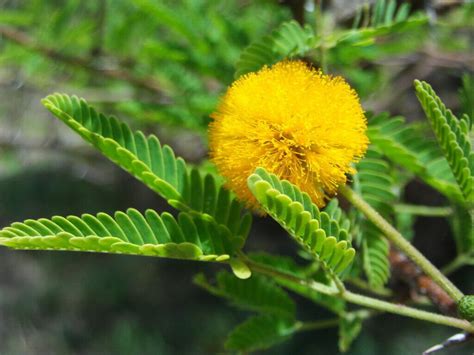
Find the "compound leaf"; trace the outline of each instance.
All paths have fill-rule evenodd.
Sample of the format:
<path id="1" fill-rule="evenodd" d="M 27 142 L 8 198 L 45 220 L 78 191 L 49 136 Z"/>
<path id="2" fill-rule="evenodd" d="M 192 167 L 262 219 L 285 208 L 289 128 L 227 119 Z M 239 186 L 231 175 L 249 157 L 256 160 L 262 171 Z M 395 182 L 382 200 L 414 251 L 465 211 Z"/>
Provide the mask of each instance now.
<path id="1" fill-rule="evenodd" d="M 287 340 L 298 328 L 298 323 L 292 320 L 271 315 L 257 315 L 250 318 L 236 327 L 229 335 L 225 345 L 230 350 L 236 350 L 248 352 L 265 349 Z"/>
<path id="2" fill-rule="evenodd" d="M 195 279 L 195 283 L 204 288 L 211 293 L 217 296 L 225 298 L 238 307 L 261 313 L 273 314 L 282 317 L 295 318 L 295 304 L 285 291 L 268 278 L 258 275 L 254 275 L 250 278 L 245 280 L 238 279 L 228 272 L 222 271 L 217 274 L 216 284 L 212 285 L 206 280 L 202 274 L 198 275 Z"/>
<path id="3" fill-rule="evenodd" d="M 129 209 L 125 212 L 116 212 L 113 216 L 103 213 L 95 215 L 85 214 L 80 217 L 74 216 L 63 217 L 55 216 L 50 219 L 28 220 L 21 223 L 17 222 L 0 230 L 0 245 L 15 249 L 76 251 L 127 254 L 205 261 L 227 261 L 235 254 L 241 243 L 240 238 L 235 237 L 226 229 L 211 221 L 204 219 L 199 216 L 181 213 L 176 220 L 171 214 L 165 212 L 160 215 L 153 210 L 147 210 L 144 215 L 134 209 Z"/>
<path id="4" fill-rule="evenodd" d="M 474 200 L 474 153 L 471 148 L 471 143 L 469 135 L 469 131 L 471 126 L 470 119 L 467 115 L 459 119 L 445 106 L 428 83 L 416 80 L 415 83 L 416 93 L 435 135 L 465 200 L 468 204 L 472 204 Z"/>
<path id="5" fill-rule="evenodd" d="M 265 211 L 274 219 L 302 246 L 308 251 L 333 275 L 341 274 L 351 263 L 356 252 L 351 246 L 350 236 L 348 232 L 349 225 L 339 208 L 335 198 L 326 208 L 327 212 L 321 212 L 315 204 L 311 202 L 309 195 L 302 191 L 296 186 L 287 181 L 278 179 L 274 174 L 270 174 L 262 168 L 258 168 L 248 179 L 249 188 Z"/>
<path id="6" fill-rule="evenodd" d="M 293 20 L 288 22 L 283 23 L 269 35 L 249 45 L 242 53 L 236 65 L 236 69 L 235 76 L 236 78 L 247 73 L 258 70 L 265 65 L 270 65 L 286 58 L 290 58 L 303 55 L 314 47 L 316 43 L 316 38 L 311 27 L 307 25 L 303 27 L 296 21 Z"/>
<path id="7" fill-rule="evenodd" d="M 62 94 L 53 94 L 42 100 L 43 104 L 56 116 L 116 164 L 131 174 L 165 199 L 174 207 L 183 211 L 203 214 L 229 229 L 232 234 L 239 236 L 244 240 L 248 234 L 251 222 L 251 215 L 244 210 L 244 206 L 235 199 L 212 174 L 203 175 L 195 168 L 188 168 L 183 159 L 175 156 L 173 150 L 167 145 L 162 146 L 157 137 L 153 135 L 146 136 L 140 131 L 134 132 L 125 124 L 120 122 L 114 117 L 108 117 L 98 112 L 83 99 Z"/>

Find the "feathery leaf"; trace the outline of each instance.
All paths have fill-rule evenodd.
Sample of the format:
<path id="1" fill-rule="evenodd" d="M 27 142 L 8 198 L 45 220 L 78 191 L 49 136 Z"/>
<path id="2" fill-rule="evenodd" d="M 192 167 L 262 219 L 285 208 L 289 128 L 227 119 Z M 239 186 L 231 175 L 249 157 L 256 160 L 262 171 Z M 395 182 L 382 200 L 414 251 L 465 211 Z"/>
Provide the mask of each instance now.
<path id="1" fill-rule="evenodd" d="M 288 339 L 297 329 L 297 323 L 295 321 L 271 315 L 259 315 L 251 317 L 237 327 L 230 333 L 226 342 L 226 348 L 233 350 L 237 350 L 249 352 L 257 350 L 266 349 L 274 345 L 282 342 Z"/>
<path id="2" fill-rule="evenodd" d="M 356 182 L 355 187 L 360 193 L 366 202 L 380 213 L 384 218 L 389 219 L 393 213 L 393 205 L 396 197 L 391 188 L 393 184 L 393 180 L 389 173 L 389 168 L 387 163 L 381 159 L 381 155 L 374 150 L 373 147 L 369 147 L 366 157 L 357 164 L 358 173 L 355 179 Z M 375 288 L 383 286 L 388 280 L 390 276 L 390 264 L 388 259 L 389 249 L 389 244 L 387 240 L 376 226 L 364 217 L 360 216 L 361 220 L 360 225 L 360 231 L 362 235 L 361 243 L 362 251 L 363 268 L 370 284 Z"/>
<path id="3" fill-rule="evenodd" d="M 283 317 L 291 318 L 295 318 L 295 304 L 285 291 L 278 286 L 271 280 L 265 277 L 258 275 L 254 275 L 250 278 L 246 280 L 239 280 L 228 272 L 222 271 L 217 274 L 216 285 L 210 284 L 205 278 L 203 274 L 196 275 L 194 282 L 216 296 L 222 297 L 228 300 L 233 304 L 241 308 L 262 313 L 272 314 Z"/>
<path id="4" fill-rule="evenodd" d="M 265 211 L 274 219 L 302 246 L 335 275 L 343 272 L 351 263 L 356 252 L 351 246 L 348 230 L 349 226 L 337 204 L 335 198 L 326 208 L 326 212 L 321 212 L 306 193 L 300 191 L 298 187 L 285 180 L 279 180 L 274 174 L 270 174 L 260 167 L 248 179 L 248 186 Z"/>
<path id="5" fill-rule="evenodd" d="M 310 26 L 301 27 L 295 20 L 283 23 L 269 35 L 249 45 L 242 53 L 236 65 L 235 78 L 250 72 L 256 71 L 265 65 L 270 65 L 285 58 L 291 58 L 303 55 L 315 46 L 316 39 L 313 31 Z"/>
<path id="6" fill-rule="evenodd" d="M 15 249 L 79 251 L 126 254 L 206 261 L 227 261 L 236 252 L 242 243 L 241 238 L 235 237 L 226 229 L 211 221 L 204 219 L 199 216 L 181 213 L 176 220 L 171 214 L 165 212 L 160 215 L 153 210 L 147 210 L 144 215 L 134 209 L 129 209 L 125 212 L 116 212 L 114 216 L 103 213 L 95 215 L 85 214 L 80 217 L 72 216 L 65 217 L 55 216 L 50 219 L 27 220 L 22 223 L 17 222 L 0 230 L 0 245 Z"/>
<path id="7" fill-rule="evenodd" d="M 42 100 L 43 104 L 56 116 L 107 157 L 167 200 L 169 204 L 182 211 L 203 214 L 229 229 L 232 234 L 246 238 L 250 228 L 251 216 L 223 185 L 217 182 L 212 174 L 201 175 L 197 169 L 193 168 L 189 169 L 182 158 L 176 157 L 172 149 L 166 145 L 162 146 L 156 136 L 152 135 L 146 136 L 140 131 L 134 132 L 125 124 L 120 122 L 114 117 L 107 117 L 88 105 L 85 100 L 61 94 L 53 94 Z"/>
<path id="8" fill-rule="evenodd" d="M 369 119 L 369 127 L 367 133 L 372 144 L 380 150 L 387 158 L 423 179 L 428 184 L 451 199 L 460 203 L 464 203 L 464 199 L 448 164 L 437 144 L 433 139 L 424 136 L 425 134 L 416 128 L 415 124 L 409 124 L 401 117 L 394 117 L 390 118 L 385 112 Z"/>
<path id="9" fill-rule="evenodd" d="M 459 119 L 445 106 L 428 83 L 425 82 L 415 81 L 415 86 L 418 98 L 432 127 L 438 142 L 442 150 L 465 200 L 468 204 L 472 204 L 474 200 L 474 153 L 471 147 L 471 143 L 469 135 L 470 125 L 470 118 L 466 116 Z"/>

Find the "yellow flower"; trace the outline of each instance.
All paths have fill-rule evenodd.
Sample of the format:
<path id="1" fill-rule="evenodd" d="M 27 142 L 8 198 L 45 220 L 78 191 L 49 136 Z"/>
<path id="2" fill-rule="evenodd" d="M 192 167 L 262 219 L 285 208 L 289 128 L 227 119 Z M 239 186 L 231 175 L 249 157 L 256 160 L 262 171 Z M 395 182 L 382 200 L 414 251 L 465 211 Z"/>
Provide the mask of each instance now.
<path id="1" fill-rule="evenodd" d="M 223 97 L 216 111 L 211 115 L 213 119 L 209 129 L 210 151 L 211 158 L 220 172 L 226 179 L 228 187 L 250 207 L 256 207 L 257 203 L 247 186 L 247 178 L 259 166 L 278 176 L 291 182 L 307 193 L 319 207 L 323 207 L 326 203 L 337 191 L 338 186 L 346 182 L 346 174 L 356 173 L 350 164 L 359 160 L 365 153 L 369 142 L 365 132 L 367 127 L 366 120 L 356 92 L 340 77 L 328 76 L 300 61 L 283 61 L 254 73 L 247 74 L 234 82 Z"/>

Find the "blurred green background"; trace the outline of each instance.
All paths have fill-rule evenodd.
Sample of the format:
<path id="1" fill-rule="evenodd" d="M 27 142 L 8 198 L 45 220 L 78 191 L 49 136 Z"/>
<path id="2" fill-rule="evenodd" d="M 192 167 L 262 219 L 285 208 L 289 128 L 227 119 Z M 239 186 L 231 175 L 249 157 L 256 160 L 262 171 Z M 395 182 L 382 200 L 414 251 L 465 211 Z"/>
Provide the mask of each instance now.
<path id="1" fill-rule="evenodd" d="M 313 24 L 315 20 L 313 1 L 231 0 L 191 0 L 169 1 L 139 0 L 0 0 L 0 227 L 22 219 L 86 213 L 111 212 L 128 208 L 164 210 L 168 208 L 161 199 L 93 150 L 41 107 L 40 99 L 53 91 L 82 96 L 100 110 L 117 116 L 145 132 L 154 133 L 188 161 L 206 166 L 206 125 L 219 97 L 234 78 L 235 65 L 242 50 L 251 42 L 269 33 L 283 21 L 295 18 Z M 209 354 L 224 353 L 223 343 L 226 335 L 245 315 L 193 285 L 192 276 L 201 271 L 211 274 L 216 267 L 189 262 L 122 256 L 48 252 L 22 252 L 0 249 L 0 354 Z M 432 83 L 447 105 L 457 111 L 460 106 L 457 94 L 463 73 L 472 70 L 472 26 L 473 6 L 459 1 L 412 1 L 412 11 L 421 11 L 438 24 L 388 38 L 362 49 L 335 51 L 328 60 L 330 72 L 345 75 L 360 94 L 366 109 L 401 114 L 412 120 L 423 117 L 411 87 L 414 77 Z M 417 354 L 454 334 L 453 330 L 384 314 L 368 321 L 349 354 Z M 415 245 L 438 265 L 444 265 L 454 257 L 454 247 L 447 222 L 442 219 L 419 218 L 415 225 Z M 265 353 L 272 354 L 337 354 L 337 329 L 329 329 L 300 335 Z M 247 249 L 295 255 L 294 246 L 270 220 L 260 218 L 254 225 Z M 334 1 L 324 2 L 324 18 L 328 29 L 349 27 L 360 1 Z M 406 201 L 440 206 L 444 199 L 418 181 L 411 181 L 404 192 Z M 324 316 L 324 311 L 297 296 L 300 319 L 313 319 Z M 473 293 L 472 268 L 465 267 L 452 276 L 466 293 Z M 465 346 L 451 353 L 466 354 L 473 352 Z"/>

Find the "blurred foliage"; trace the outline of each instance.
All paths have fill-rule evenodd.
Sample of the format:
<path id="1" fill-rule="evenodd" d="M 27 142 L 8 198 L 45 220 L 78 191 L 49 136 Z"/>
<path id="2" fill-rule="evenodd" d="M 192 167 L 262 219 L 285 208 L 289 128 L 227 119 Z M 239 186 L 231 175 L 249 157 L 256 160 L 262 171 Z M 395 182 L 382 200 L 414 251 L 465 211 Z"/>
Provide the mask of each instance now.
<path id="1" fill-rule="evenodd" d="M 5 40 L 0 60 L 3 65 L 14 65 L 21 69 L 27 81 L 31 76 L 42 80 L 36 84 L 51 85 L 60 79 L 60 86 L 54 85 L 56 90 L 64 90 L 72 85 L 95 89 L 92 99 L 113 105 L 116 110 L 128 114 L 141 121 L 158 121 L 204 131 L 209 121 L 208 116 L 216 104 L 218 95 L 233 79 L 233 66 L 239 57 L 241 49 L 253 38 L 261 35 L 289 16 L 283 7 L 269 1 L 252 2 L 191 0 L 176 1 L 128 0 L 86 2 L 78 0 L 63 2 L 37 1 L 15 2 L 1 10 L 0 23 L 25 29 L 38 50 L 30 51 Z M 99 73 L 124 71 L 131 76 L 147 81 L 151 87 L 137 88 L 125 80 L 104 80 Z M 48 59 L 44 55 L 51 49 L 55 52 Z"/>

